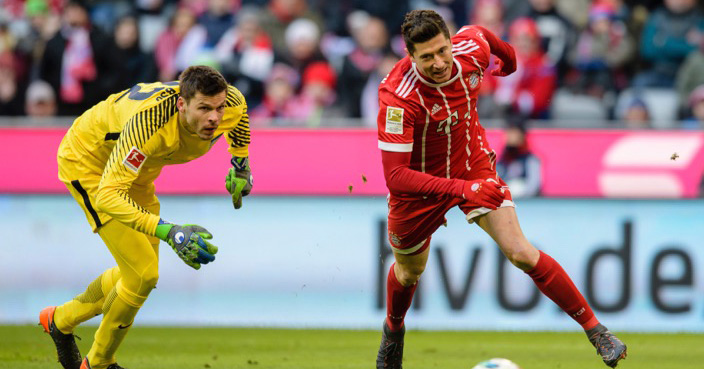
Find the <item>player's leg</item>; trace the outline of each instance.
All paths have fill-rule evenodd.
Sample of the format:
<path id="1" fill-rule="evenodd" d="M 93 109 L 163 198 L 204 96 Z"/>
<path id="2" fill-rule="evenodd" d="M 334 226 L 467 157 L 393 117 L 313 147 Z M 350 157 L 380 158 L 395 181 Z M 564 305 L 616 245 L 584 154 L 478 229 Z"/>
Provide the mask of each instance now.
<path id="1" fill-rule="evenodd" d="M 82 359 L 73 334 L 74 328 L 83 321 L 87 320 L 100 313 L 106 295 L 114 286 L 119 278 L 119 269 L 115 267 L 106 271 L 89 285 L 85 291 L 71 300 L 60 306 L 51 306 L 42 310 L 39 315 L 40 324 L 52 339 L 55 345 L 59 361 L 65 369 L 78 369 Z M 81 180 L 66 181 L 65 185 L 83 211 L 91 227 L 95 231 L 111 218 L 105 214 L 97 212 L 93 206 L 90 194 L 99 182 L 100 176 L 88 177 Z M 60 178 L 70 178 L 66 164 L 59 160 Z"/>
<path id="2" fill-rule="evenodd" d="M 102 369 L 116 362 L 115 353 L 131 326 L 135 316 L 151 291 L 156 285 L 158 278 L 158 259 L 157 252 L 152 244 L 156 242 L 144 234 L 115 221 L 110 221 L 99 229 L 99 234 L 108 247 L 119 267 L 121 272 L 121 278 L 105 298 L 103 306 L 103 319 L 96 333 L 94 342 L 86 358 L 92 369 Z"/>
<path id="3" fill-rule="evenodd" d="M 407 312 L 410 307 L 412 299 L 421 275 L 425 269 L 429 253 L 429 247 L 430 237 L 420 243 L 420 252 L 412 254 L 404 254 L 402 250 L 394 250 L 395 263 L 390 268 L 387 278 L 387 315 L 386 322 L 392 332 L 401 330 L 404 324 L 404 319 Z"/>
<path id="4" fill-rule="evenodd" d="M 115 286 L 120 277 L 120 269 L 116 266 L 108 269 L 100 275 L 87 287 L 85 291 L 62 305 L 56 307 L 54 315 L 54 320 L 57 327 L 62 333 L 70 333 L 81 323 L 89 319 L 102 313 L 102 309 L 105 298 Z"/>
<path id="5" fill-rule="evenodd" d="M 419 279 L 425 268 L 428 258 L 430 237 L 408 250 L 417 250 L 404 253 L 404 250 L 394 249 L 395 263 L 391 266 L 387 278 L 387 316 L 383 323 L 381 344 L 377 355 L 376 364 L 377 369 L 400 369 L 402 364 L 405 331 L 404 318 L 411 304 Z"/>
<path id="6" fill-rule="evenodd" d="M 607 365 L 614 366 L 626 355 L 626 346 L 601 325 L 595 316 L 591 308 L 562 267 L 546 253 L 537 250 L 524 236 L 517 219 L 514 207 L 503 207 L 476 218 L 475 222 L 493 238 L 510 262 L 528 274 L 543 294 L 553 301 L 564 311 L 584 328 L 592 343 L 597 347 L 597 351 L 602 357 Z"/>

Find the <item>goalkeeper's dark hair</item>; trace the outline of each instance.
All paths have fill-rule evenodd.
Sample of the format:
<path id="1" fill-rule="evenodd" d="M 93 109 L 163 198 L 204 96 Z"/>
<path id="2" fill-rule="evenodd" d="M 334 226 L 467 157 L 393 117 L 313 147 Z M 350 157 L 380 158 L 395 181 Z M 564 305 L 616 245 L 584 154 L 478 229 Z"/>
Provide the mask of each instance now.
<path id="1" fill-rule="evenodd" d="M 191 66 L 184 70 L 179 76 L 180 96 L 188 102 L 198 91 L 203 95 L 208 96 L 213 96 L 227 90 L 228 86 L 227 82 L 220 72 L 213 68 L 208 66 L 198 65 L 200 66 Z"/>
<path id="2" fill-rule="evenodd" d="M 413 10 L 406 14 L 404 21 L 401 27 L 401 32 L 408 52 L 412 55 L 415 51 L 415 44 L 425 42 L 430 40 L 441 33 L 448 39 L 450 39 L 449 30 L 443 18 L 436 12 L 432 10 Z"/>

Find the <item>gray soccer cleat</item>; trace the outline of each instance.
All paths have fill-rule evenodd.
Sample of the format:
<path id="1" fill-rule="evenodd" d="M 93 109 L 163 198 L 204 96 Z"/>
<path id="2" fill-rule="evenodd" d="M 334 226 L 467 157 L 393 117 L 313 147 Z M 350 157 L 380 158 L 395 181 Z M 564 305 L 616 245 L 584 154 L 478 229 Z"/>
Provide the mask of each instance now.
<path id="1" fill-rule="evenodd" d="M 601 324 L 598 324 L 597 326 L 585 332 L 586 333 L 592 345 L 596 348 L 597 354 L 601 356 L 605 364 L 611 368 L 615 368 L 620 360 L 625 359 L 627 355 L 627 346 L 605 327 Z"/>
<path id="2" fill-rule="evenodd" d="M 384 319 L 382 337 L 381 342 L 376 361 L 376 369 L 402 369 L 402 362 L 404 341 L 405 329 L 405 325 L 399 332 L 392 332 Z"/>

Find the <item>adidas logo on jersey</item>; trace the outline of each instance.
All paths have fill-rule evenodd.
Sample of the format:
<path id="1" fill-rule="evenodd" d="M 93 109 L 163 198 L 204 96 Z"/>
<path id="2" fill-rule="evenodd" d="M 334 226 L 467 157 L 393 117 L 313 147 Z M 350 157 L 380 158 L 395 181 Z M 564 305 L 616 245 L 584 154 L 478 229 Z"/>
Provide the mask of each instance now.
<path id="1" fill-rule="evenodd" d="M 432 115 L 436 114 L 440 109 L 441 111 L 441 107 L 436 103 L 433 107 L 431 111 L 431 115 Z"/>

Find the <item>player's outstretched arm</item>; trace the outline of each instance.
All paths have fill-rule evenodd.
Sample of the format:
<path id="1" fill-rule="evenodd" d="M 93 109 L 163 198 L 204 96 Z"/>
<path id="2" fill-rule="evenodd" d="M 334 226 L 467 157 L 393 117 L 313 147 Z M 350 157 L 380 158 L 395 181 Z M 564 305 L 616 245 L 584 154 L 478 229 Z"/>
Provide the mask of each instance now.
<path id="1" fill-rule="evenodd" d="M 486 28 L 474 25 L 475 27 L 481 31 L 488 43 L 492 54 L 499 58 L 494 62 L 497 64 L 497 68 L 491 72 L 492 75 L 501 76 L 506 76 L 512 73 L 516 70 L 516 59 L 515 52 L 512 46 L 499 38 Z"/>
<path id="2" fill-rule="evenodd" d="M 438 177 L 425 173 L 419 172 L 410 168 L 411 152 L 396 152 L 382 151 L 382 160 L 387 186 L 392 193 L 431 196 L 444 196 L 461 197 L 478 206 L 496 209 L 504 201 L 504 195 L 499 184 L 491 181 L 483 180 L 468 181 L 460 179 L 450 179 Z"/>
<path id="3" fill-rule="evenodd" d="M 201 265 L 214 261 L 218 248 L 205 239 L 212 239 L 212 234 L 203 227 L 191 224 L 180 225 L 172 224 L 160 219 L 155 232 L 156 237 L 168 243 L 180 258 L 188 265 L 195 269 L 200 269 Z"/>
<path id="4" fill-rule="evenodd" d="M 253 186 L 253 177 L 251 173 L 251 169 L 248 157 L 233 157 L 231 160 L 233 167 L 229 170 L 225 180 L 225 185 L 227 190 L 231 195 L 234 208 L 237 209 L 241 208 L 242 204 L 242 198 L 250 193 Z"/>

